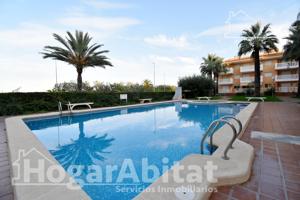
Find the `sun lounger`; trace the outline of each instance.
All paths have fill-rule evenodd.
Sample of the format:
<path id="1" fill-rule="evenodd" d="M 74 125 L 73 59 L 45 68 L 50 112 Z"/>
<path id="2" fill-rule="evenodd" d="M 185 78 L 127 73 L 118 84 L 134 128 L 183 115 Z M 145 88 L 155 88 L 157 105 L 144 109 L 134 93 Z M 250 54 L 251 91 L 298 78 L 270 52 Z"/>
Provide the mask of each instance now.
<path id="1" fill-rule="evenodd" d="M 68 102 L 70 103 L 66 104 L 68 108 L 68 111 L 72 112 L 75 107 L 78 106 L 86 106 L 90 109 L 91 109 L 91 105 L 95 104 L 92 102 L 77 103 L 72 103 Z"/>
<path id="2" fill-rule="evenodd" d="M 202 99 L 209 101 L 210 101 L 212 97 L 204 96 L 200 97 L 197 97 L 198 100 L 204 100 Z"/>
<path id="3" fill-rule="evenodd" d="M 144 103 L 149 102 L 149 103 L 153 101 L 152 100 L 151 98 L 146 98 L 148 99 L 139 99 L 140 101 L 140 103 Z"/>
<path id="4" fill-rule="evenodd" d="M 263 101 L 267 98 L 265 97 L 246 97 L 247 101 L 255 100 L 259 100 L 263 102 L 265 102 Z"/>

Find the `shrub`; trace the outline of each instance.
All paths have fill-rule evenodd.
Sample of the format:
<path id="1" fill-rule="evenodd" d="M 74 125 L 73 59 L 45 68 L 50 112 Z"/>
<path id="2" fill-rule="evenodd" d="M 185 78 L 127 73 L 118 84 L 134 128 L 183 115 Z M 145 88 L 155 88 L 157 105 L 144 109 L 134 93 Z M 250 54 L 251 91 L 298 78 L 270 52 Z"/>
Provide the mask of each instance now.
<path id="1" fill-rule="evenodd" d="M 36 92 L 32 93 L 0 93 L 0 116 L 7 115 L 16 115 L 33 113 L 53 111 L 57 111 L 58 107 L 58 102 L 61 101 L 64 107 L 70 100 L 72 103 L 81 102 L 94 102 L 93 107 L 103 107 L 120 105 L 123 102 L 120 102 L 120 93 L 109 93 L 87 92 Z M 173 92 L 155 92 L 132 92 L 128 94 L 128 104 L 138 103 L 140 98 L 151 98 L 155 101 L 171 100 L 174 94 Z"/>
<path id="2" fill-rule="evenodd" d="M 271 96 L 275 94 L 275 88 L 271 87 L 273 88 L 268 88 L 265 92 L 264 90 L 264 95 L 267 96 Z"/>
<path id="3" fill-rule="evenodd" d="M 191 76 L 189 76 L 181 78 L 178 83 L 179 86 L 182 87 L 185 98 L 193 98 L 199 96 L 210 96 L 212 95 L 212 91 L 214 87 L 214 82 L 210 79 L 203 76 L 195 75 Z"/>

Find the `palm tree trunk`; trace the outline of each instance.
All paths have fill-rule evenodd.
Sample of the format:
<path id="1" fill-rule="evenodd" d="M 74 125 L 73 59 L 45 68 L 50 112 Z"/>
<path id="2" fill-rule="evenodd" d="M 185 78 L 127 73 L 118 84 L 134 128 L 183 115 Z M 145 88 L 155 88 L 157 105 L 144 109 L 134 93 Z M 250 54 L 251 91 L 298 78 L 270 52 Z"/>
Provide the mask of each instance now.
<path id="1" fill-rule="evenodd" d="M 298 61 L 298 83 L 297 96 L 300 97 L 300 58 Z"/>
<path id="2" fill-rule="evenodd" d="M 255 87 L 255 96 L 260 96 L 260 63 L 259 50 L 254 50 L 254 54 L 255 68 L 255 85 L 254 83 Z"/>
<path id="3" fill-rule="evenodd" d="M 78 91 L 82 91 L 82 69 L 81 68 L 77 68 L 77 75 L 78 73 L 77 80 L 77 85 Z"/>

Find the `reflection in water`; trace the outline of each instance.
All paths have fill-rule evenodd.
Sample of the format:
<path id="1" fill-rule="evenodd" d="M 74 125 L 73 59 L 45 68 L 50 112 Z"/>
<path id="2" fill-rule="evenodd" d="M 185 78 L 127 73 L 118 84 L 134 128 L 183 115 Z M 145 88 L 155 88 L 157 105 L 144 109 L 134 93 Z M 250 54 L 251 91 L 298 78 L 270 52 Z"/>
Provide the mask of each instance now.
<path id="1" fill-rule="evenodd" d="M 77 140 L 73 140 L 68 144 L 59 146 L 57 150 L 52 150 L 51 152 L 54 156 L 66 170 L 70 165 L 81 165 L 85 166 L 94 165 L 98 161 L 104 161 L 105 157 L 101 154 L 110 153 L 104 150 L 112 145 L 112 141 L 116 140 L 113 138 L 107 138 L 107 134 L 100 136 L 95 135 L 90 137 L 86 137 L 84 131 L 84 122 L 79 122 L 79 130 L 80 134 Z"/>
<path id="2" fill-rule="evenodd" d="M 191 122 L 195 124 L 199 124 L 200 128 L 205 130 L 213 120 L 217 119 L 220 114 L 218 109 L 219 108 L 214 105 L 205 104 L 207 105 L 205 105 L 193 104 L 189 104 L 186 106 L 182 106 L 181 108 L 181 112 L 177 112 L 179 119 L 187 122 Z"/>

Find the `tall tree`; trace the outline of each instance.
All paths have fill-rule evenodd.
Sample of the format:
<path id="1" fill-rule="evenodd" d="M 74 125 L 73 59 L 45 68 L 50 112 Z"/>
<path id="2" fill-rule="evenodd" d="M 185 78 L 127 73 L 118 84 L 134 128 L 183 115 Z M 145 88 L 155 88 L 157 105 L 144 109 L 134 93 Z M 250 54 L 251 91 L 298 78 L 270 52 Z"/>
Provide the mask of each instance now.
<path id="1" fill-rule="evenodd" d="M 215 84 L 215 92 L 217 95 L 218 91 L 218 84 L 219 74 L 222 72 L 226 72 L 225 67 L 223 63 L 223 58 L 220 57 L 215 55 L 216 54 L 208 54 L 207 58 L 203 57 L 203 63 L 201 63 L 200 68 L 201 73 L 207 75 L 209 78 L 214 80 Z"/>
<path id="2" fill-rule="evenodd" d="M 76 31 L 74 36 L 69 32 L 67 32 L 67 36 L 65 39 L 57 34 L 53 34 L 55 40 L 57 40 L 63 47 L 51 46 L 44 46 L 43 58 L 51 58 L 55 60 L 63 61 L 74 66 L 77 72 L 77 87 L 80 92 L 82 89 L 82 73 L 85 68 L 90 67 L 100 67 L 104 68 L 107 66 L 112 66 L 107 57 L 102 54 L 110 52 L 105 50 L 100 51 L 100 48 L 104 45 L 95 43 L 94 44 L 90 44 L 92 37 L 90 37 L 88 33 L 84 33 L 81 31 Z"/>
<path id="3" fill-rule="evenodd" d="M 294 60 L 298 62 L 298 85 L 297 96 L 300 96 L 300 19 L 293 23 L 289 30 L 290 32 L 289 36 L 284 39 L 287 39 L 287 43 L 284 46 L 284 51 L 283 58 L 286 60 Z M 300 17 L 300 12 L 299 15 Z"/>
<path id="4" fill-rule="evenodd" d="M 242 34 L 241 35 L 243 39 L 239 44 L 239 50 L 238 55 L 241 56 L 250 53 L 252 58 L 254 59 L 255 67 L 255 79 L 254 83 L 255 87 L 255 96 L 260 96 L 260 52 L 266 52 L 268 53 L 272 51 L 278 51 L 276 44 L 278 44 L 278 40 L 276 36 L 272 34 L 270 28 L 270 24 L 266 24 L 263 28 L 260 23 L 257 22 L 257 23 L 251 26 L 250 29 L 243 30 Z"/>

